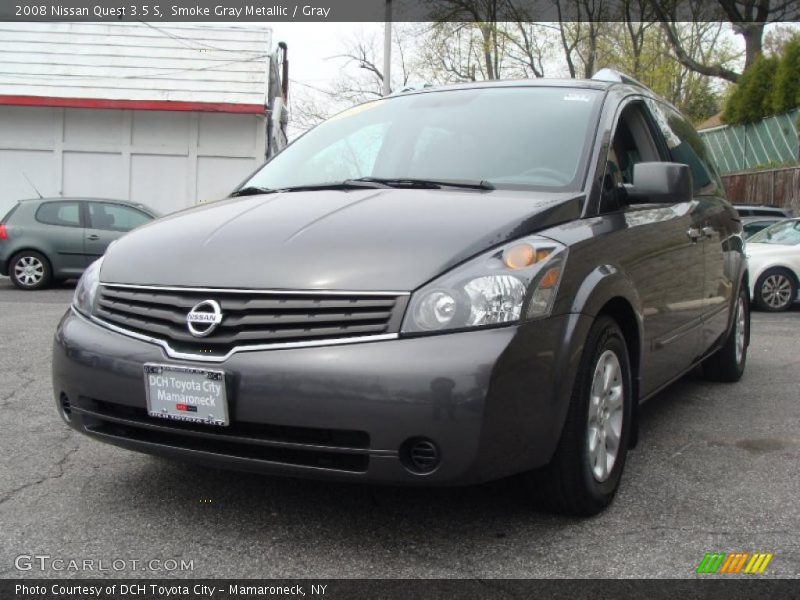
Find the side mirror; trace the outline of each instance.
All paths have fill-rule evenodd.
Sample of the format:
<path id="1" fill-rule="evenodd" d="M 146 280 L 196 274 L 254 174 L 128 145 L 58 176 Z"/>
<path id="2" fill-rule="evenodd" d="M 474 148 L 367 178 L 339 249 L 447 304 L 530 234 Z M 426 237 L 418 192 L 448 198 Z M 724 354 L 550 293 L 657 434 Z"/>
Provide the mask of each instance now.
<path id="1" fill-rule="evenodd" d="M 644 162 L 635 164 L 633 168 L 633 184 L 625 186 L 629 203 L 654 203 L 673 204 L 691 201 L 693 197 L 693 184 L 691 170 L 686 164 L 661 162 Z"/>

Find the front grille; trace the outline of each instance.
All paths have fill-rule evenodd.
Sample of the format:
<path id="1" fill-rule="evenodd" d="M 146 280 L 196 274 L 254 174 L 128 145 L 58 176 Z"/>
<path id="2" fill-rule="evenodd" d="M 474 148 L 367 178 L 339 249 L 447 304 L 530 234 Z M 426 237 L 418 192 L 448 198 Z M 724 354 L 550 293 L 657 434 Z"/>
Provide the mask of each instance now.
<path id="1" fill-rule="evenodd" d="M 173 288 L 141 288 L 111 285 L 101 285 L 94 310 L 97 317 L 118 327 L 165 341 L 176 351 L 212 355 L 224 355 L 234 348 L 303 342 L 311 342 L 394 333 L 398 331 L 408 296 L 394 294 L 314 293 L 177 289 Z M 195 337 L 188 331 L 186 317 L 193 307 L 204 300 L 214 300 L 219 304 L 223 315 L 221 323 L 206 337 Z"/>
<path id="2" fill-rule="evenodd" d="M 132 407 L 80 396 L 73 410 L 81 416 L 83 426 L 87 432 L 121 441 L 141 442 L 216 454 L 222 456 L 357 473 L 366 472 L 369 464 L 370 439 L 367 432 L 283 426 L 240 422 L 234 422 L 226 428 L 150 417 L 144 408 Z"/>

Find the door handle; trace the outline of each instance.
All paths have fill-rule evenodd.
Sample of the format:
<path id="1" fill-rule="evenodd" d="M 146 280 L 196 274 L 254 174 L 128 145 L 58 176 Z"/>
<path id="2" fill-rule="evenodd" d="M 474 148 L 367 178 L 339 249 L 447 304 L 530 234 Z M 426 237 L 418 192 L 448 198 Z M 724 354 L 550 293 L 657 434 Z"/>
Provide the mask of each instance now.
<path id="1" fill-rule="evenodd" d="M 700 239 L 701 235 L 701 231 L 697 229 L 692 227 L 687 230 L 686 235 L 693 241 L 691 242 L 696 242 Z"/>
<path id="2" fill-rule="evenodd" d="M 706 226 L 702 228 L 702 230 L 703 235 L 707 238 L 713 238 L 715 233 L 714 227 Z"/>
<path id="3" fill-rule="evenodd" d="M 88 236 L 87 235 L 87 239 L 91 241 L 96 241 L 100 239 L 100 236 L 95 234 L 92 234 Z"/>

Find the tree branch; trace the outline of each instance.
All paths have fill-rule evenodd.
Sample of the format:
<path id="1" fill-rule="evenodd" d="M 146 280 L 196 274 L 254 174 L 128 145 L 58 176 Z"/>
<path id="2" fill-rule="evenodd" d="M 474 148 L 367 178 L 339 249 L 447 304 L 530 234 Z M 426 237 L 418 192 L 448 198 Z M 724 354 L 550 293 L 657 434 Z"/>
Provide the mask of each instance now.
<path id="1" fill-rule="evenodd" d="M 741 74 L 718 64 L 714 65 L 708 65 L 700 63 L 689 55 L 684 49 L 676 31 L 670 21 L 670 17 L 661 5 L 659 0 L 650 0 L 653 9 L 661 23 L 662 28 L 668 41 L 674 52 L 676 57 L 680 63 L 691 70 L 706 76 L 717 77 L 735 83 L 739 80 Z"/>

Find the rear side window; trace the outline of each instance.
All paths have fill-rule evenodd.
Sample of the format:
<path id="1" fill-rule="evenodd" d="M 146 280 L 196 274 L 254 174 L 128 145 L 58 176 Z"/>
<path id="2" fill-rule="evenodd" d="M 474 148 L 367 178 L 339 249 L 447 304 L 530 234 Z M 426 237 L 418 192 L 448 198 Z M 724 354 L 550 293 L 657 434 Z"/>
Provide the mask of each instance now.
<path id="1" fill-rule="evenodd" d="M 720 179 L 712 166 L 706 147 L 692 125 L 676 111 L 670 107 L 651 101 L 648 103 L 665 138 L 671 157 L 674 162 L 685 164 L 690 168 L 693 176 L 694 190 L 696 194 L 721 194 L 722 187 Z"/>
<path id="2" fill-rule="evenodd" d="M 81 227 L 80 210 L 80 206 L 78 202 L 58 201 L 60 202 L 47 202 L 42 204 L 37 210 L 35 216 L 36 220 L 44 224 L 73 227 Z"/>
<path id="3" fill-rule="evenodd" d="M 139 210 L 126 206 L 107 203 L 93 203 L 88 203 L 89 211 L 89 227 L 95 229 L 118 231 L 129 231 L 153 219 Z"/>
<path id="4" fill-rule="evenodd" d="M 747 237 L 775 223 L 775 221 L 757 221 L 749 223 L 743 225 L 743 229 Z"/>

